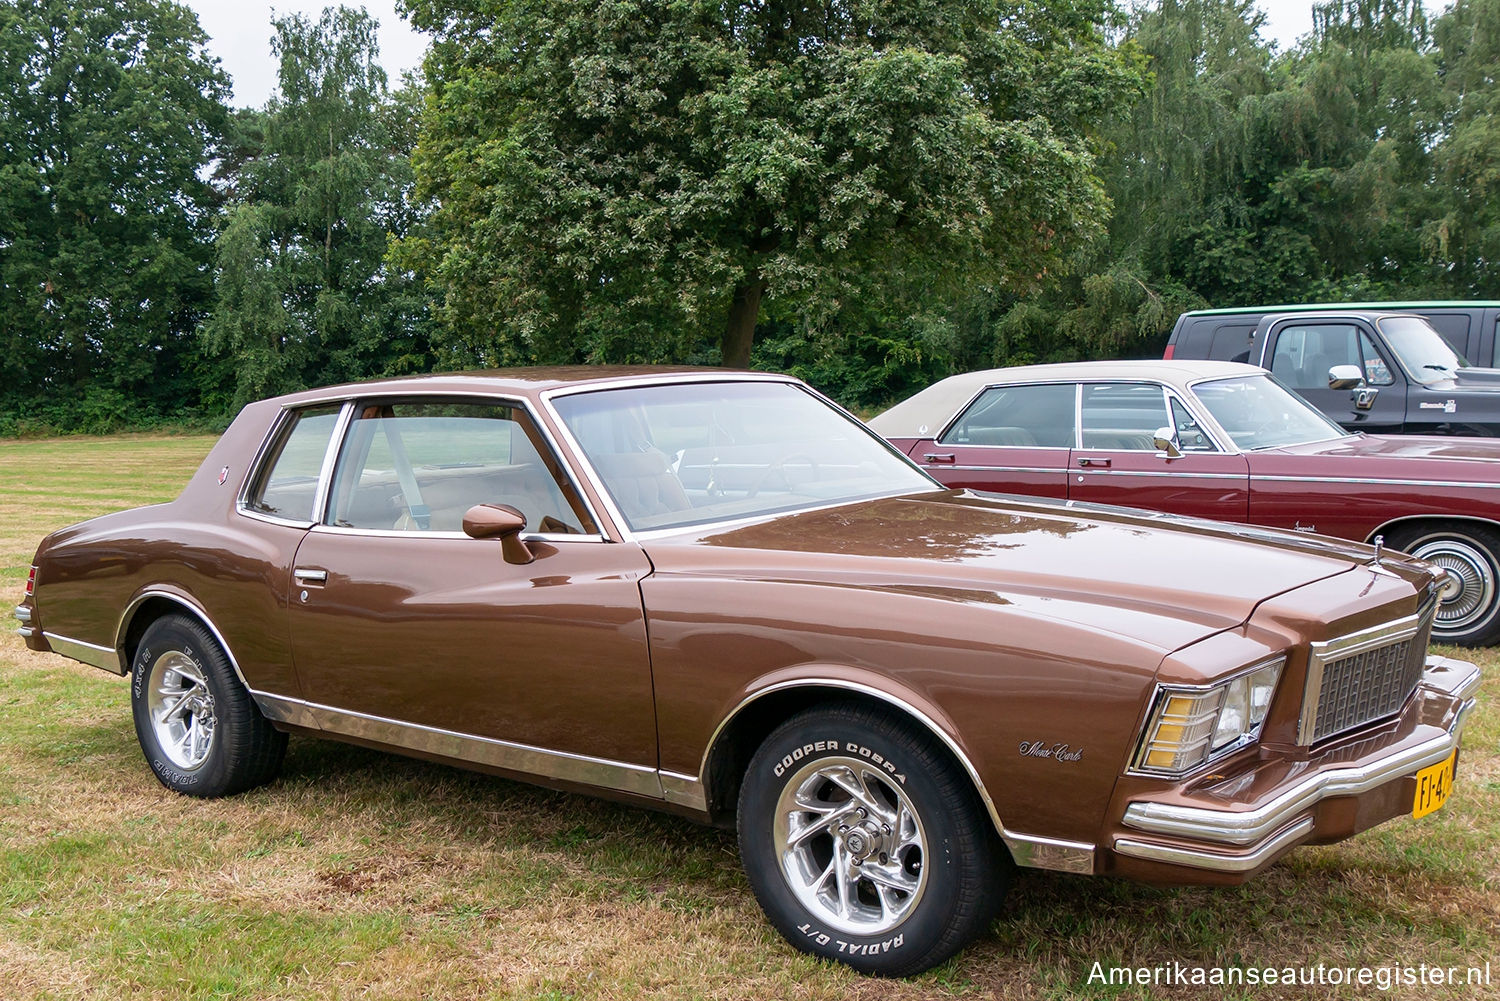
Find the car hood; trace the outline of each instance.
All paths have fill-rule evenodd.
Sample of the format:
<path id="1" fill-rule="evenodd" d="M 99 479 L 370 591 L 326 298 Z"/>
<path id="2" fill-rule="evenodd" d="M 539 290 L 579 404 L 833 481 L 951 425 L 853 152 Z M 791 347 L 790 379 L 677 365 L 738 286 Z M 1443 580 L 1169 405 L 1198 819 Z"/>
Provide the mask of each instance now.
<path id="1" fill-rule="evenodd" d="M 908 590 L 965 602 L 1020 606 L 1031 613 L 1110 632 L 1168 651 L 1245 622 L 1262 600 L 1369 562 L 1369 548 L 1326 538 L 1177 517 L 1129 509 L 954 491 L 942 491 L 862 502 L 740 525 L 656 536 L 643 543 L 658 574 L 695 574 Z M 1403 570 L 1415 584 L 1424 572 L 1414 567 Z"/>
<path id="2" fill-rule="evenodd" d="M 1355 434 L 1326 441 L 1266 450 L 1266 454 L 1313 456 L 1321 458 L 1351 458 L 1429 460 L 1421 464 L 1395 463 L 1382 467 L 1380 475 L 1424 479 L 1432 476 L 1431 463 L 1456 461 L 1464 463 L 1463 479 L 1492 479 L 1500 476 L 1500 439 L 1423 435 L 1377 435 Z"/>

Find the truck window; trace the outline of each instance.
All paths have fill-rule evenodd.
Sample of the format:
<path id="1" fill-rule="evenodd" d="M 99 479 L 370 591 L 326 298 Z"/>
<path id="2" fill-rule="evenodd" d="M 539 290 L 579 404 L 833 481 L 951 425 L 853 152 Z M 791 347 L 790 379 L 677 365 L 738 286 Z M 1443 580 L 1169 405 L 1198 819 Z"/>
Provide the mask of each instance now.
<path id="1" fill-rule="evenodd" d="M 1377 321 L 1380 330 L 1390 348 L 1396 353 L 1409 374 L 1419 383 L 1427 384 L 1451 378 L 1458 369 L 1468 367 L 1468 362 L 1458 356 L 1447 342 L 1442 339 L 1424 319 L 1411 316 L 1389 316 Z"/>
<path id="2" fill-rule="evenodd" d="M 1352 365 L 1363 371 L 1367 384 L 1376 386 L 1391 385 L 1394 379 L 1389 367 L 1376 349 L 1369 336 L 1352 324 L 1309 324 L 1283 328 L 1277 339 L 1271 369 L 1284 383 L 1296 389 L 1327 389 L 1329 368 L 1340 365 Z"/>

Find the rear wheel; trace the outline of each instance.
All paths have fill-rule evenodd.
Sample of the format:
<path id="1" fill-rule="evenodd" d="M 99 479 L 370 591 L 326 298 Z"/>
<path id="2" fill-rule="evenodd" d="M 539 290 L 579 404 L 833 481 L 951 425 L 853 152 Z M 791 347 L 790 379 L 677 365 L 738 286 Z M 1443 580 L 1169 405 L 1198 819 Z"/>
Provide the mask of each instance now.
<path id="1" fill-rule="evenodd" d="M 1442 567 L 1459 580 L 1462 588 L 1457 595 L 1440 602 L 1434 622 L 1433 637 L 1434 641 L 1474 646 L 1488 645 L 1500 638 L 1500 533 L 1479 523 L 1436 522 L 1392 533 L 1391 543 L 1396 548 Z"/>
<path id="2" fill-rule="evenodd" d="M 215 797 L 237 793 L 269 781 L 279 768 L 287 742 L 286 734 L 276 731 L 257 709 L 213 635 L 198 620 L 173 614 L 157 620 L 144 633 L 133 660 L 132 707 L 138 741 L 154 774 L 166 787 L 192 796 Z"/>
<path id="3" fill-rule="evenodd" d="M 895 715 L 876 709 L 851 706 L 804 711 L 783 724 L 758 748 L 745 777 L 739 801 L 738 828 L 743 865 L 757 897 L 773 924 L 795 947 L 878 975 L 903 976 L 921 972 L 952 956 L 984 928 L 1006 892 L 1011 866 L 968 780 L 933 739 Z"/>

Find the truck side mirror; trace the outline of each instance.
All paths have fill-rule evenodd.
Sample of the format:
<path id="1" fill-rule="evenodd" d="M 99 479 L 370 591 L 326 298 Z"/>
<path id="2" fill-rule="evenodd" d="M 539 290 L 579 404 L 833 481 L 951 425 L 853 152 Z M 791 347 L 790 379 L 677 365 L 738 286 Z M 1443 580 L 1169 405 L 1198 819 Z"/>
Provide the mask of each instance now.
<path id="1" fill-rule="evenodd" d="M 1328 387 L 1333 390 L 1354 389 L 1362 387 L 1365 381 L 1362 373 L 1358 366 L 1346 364 L 1332 366 L 1328 373 Z"/>

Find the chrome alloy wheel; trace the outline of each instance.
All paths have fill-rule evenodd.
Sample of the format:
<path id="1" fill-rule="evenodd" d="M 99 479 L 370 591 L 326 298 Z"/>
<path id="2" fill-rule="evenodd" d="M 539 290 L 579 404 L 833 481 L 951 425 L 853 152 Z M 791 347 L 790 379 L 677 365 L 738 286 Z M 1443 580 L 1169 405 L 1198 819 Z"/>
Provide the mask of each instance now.
<path id="1" fill-rule="evenodd" d="M 162 654 L 152 663 L 147 681 L 147 705 L 155 738 L 163 754 L 179 769 L 194 770 L 203 764 L 212 748 L 216 726 L 215 703 L 203 673 L 193 659 L 179 651 L 169 651 Z"/>
<path id="2" fill-rule="evenodd" d="M 1492 565 L 1481 549 L 1464 539 L 1444 537 L 1423 543 L 1411 549 L 1410 554 L 1438 565 L 1453 574 L 1462 585 L 1456 597 L 1440 601 L 1436 616 L 1436 625 L 1442 630 L 1450 632 L 1464 630 L 1493 614 L 1497 583 Z"/>
<path id="3" fill-rule="evenodd" d="M 921 819 L 900 785 L 867 760 L 840 756 L 811 762 L 786 780 L 776 806 L 773 835 L 786 884 L 804 907 L 832 927 L 848 934 L 880 935 L 898 926 L 921 899 L 926 883 L 927 846 Z"/>

